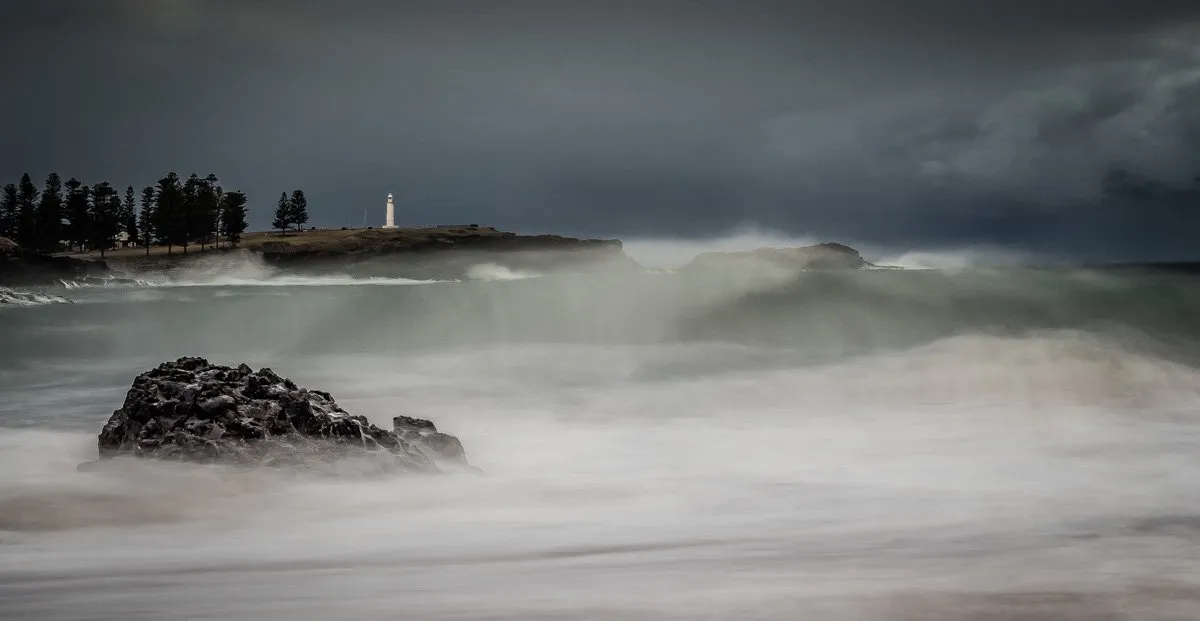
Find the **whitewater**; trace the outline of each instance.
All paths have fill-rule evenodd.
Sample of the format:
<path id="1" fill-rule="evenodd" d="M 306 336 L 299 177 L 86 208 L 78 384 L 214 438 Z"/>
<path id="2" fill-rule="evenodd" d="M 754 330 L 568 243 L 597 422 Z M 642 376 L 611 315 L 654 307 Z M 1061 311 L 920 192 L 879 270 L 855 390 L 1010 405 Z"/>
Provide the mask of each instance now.
<path id="1" fill-rule="evenodd" d="M 61 296 L 45 293 L 32 292 L 17 290 L 5 287 L 0 287 L 0 306 L 35 306 L 47 304 L 66 303 L 70 303 L 70 300 Z"/>
<path id="2" fill-rule="evenodd" d="M 1188 620 L 1200 618 L 1200 411 L 1200 289 L 1194 276 L 1145 271 L 973 268 L 785 274 L 746 278 L 659 273 L 533 275 L 484 264 L 459 282 L 282 277 L 273 273 L 209 274 L 123 286 L 54 287 L 24 292 L 75 302 L 4 306 L 0 315 L 0 619 L 781 619 L 945 621 Z M 216 363 L 267 366 L 303 385 L 330 391 L 346 409 L 382 424 L 398 413 L 428 418 L 458 436 L 482 474 L 348 482 L 196 465 L 130 464 L 115 472 L 77 472 L 76 464 L 95 458 L 95 436 L 138 372 L 183 355 L 202 355 Z"/>

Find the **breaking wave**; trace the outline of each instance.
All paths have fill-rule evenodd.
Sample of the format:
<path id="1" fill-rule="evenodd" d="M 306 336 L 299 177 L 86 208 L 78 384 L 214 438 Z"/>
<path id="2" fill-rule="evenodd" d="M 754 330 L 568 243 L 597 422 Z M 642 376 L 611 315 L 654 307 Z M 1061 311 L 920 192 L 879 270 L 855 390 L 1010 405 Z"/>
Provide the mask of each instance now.
<path id="1" fill-rule="evenodd" d="M 265 263 L 260 256 L 245 252 L 236 252 L 228 254 L 210 257 L 201 257 L 190 261 L 183 266 L 164 271 L 153 276 L 151 281 L 144 281 L 151 286 L 188 287 L 324 287 L 372 285 L 377 286 L 399 286 L 428 284 L 445 281 L 414 279 L 399 277 L 359 277 L 338 273 L 315 275 L 299 274 L 278 269 Z"/>
<path id="2" fill-rule="evenodd" d="M 73 304 L 72 300 L 59 296 L 39 293 L 18 291 L 4 287 L 0 287 L 0 306 L 34 306 L 50 304 Z"/>
<path id="3" fill-rule="evenodd" d="M 214 278 L 210 280 L 184 280 L 161 283 L 166 286 L 181 287 L 315 287 L 342 286 L 391 286 L 420 285 L 451 281 L 377 277 L 359 278 L 348 276 L 330 275 L 328 276 L 271 276 L 263 278 L 244 278 L 232 277 Z"/>
<path id="4" fill-rule="evenodd" d="M 84 279 L 74 280 L 69 280 L 59 279 L 59 283 L 65 288 L 69 290 L 97 287 L 150 287 L 162 284 L 155 281 L 136 278 L 131 278 L 111 277 L 88 277 Z"/>
<path id="5" fill-rule="evenodd" d="M 467 277 L 472 280 L 491 281 L 499 281 L 520 280 L 541 277 L 541 273 L 525 270 L 516 270 L 500 265 L 493 263 L 486 263 L 470 267 L 467 271 Z"/>
<path id="6" fill-rule="evenodd" d="M 293 286 L 87 290 L 78 299 L 101 298 L 110 303 L 13 314 L 0 335 L 0 420 L 0 536 L 5 556 L 5 618 L 368 618 L 404 610 L 421 619 L 689 619 L 698 618 L 931 620 L 1200 619 L 1200 586 L 1193 577 L 1200 508 L 1195 489 L 1200 440 L 1200 290 L 1194 277 L 1158 273 L 958 268 L 799 274 L 752 279 L 684 273 L 538 278 L 432 286 L 320 287 L 370 281 L 333 277 L 293 280 Z M 302 384 L 327 389 L 350 411 L 378 422 L 403 412 L 452 428 L 486 476 L 392 481 L 324 481 L 192 464 L 124 463 L 115 471 L 77 472 L 76 464 L 95 459 L 95 435 L 137 372 L 184 353 L 282 370 Z M 278 275 L 246 271 L 235 277 L 260 286 Z M 216 284 L 213 275 L 175 274 L 176 280 Z"/>

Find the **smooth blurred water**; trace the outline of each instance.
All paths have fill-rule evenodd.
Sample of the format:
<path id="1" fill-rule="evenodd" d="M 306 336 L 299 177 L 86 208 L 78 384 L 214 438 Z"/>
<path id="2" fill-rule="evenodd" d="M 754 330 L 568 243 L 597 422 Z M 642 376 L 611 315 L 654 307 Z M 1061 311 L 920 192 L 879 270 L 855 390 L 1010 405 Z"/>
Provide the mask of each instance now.
<path id="1" fill-rule="evenodd" d="M 0 615 L 14 619 L 616 619 L 1179 620 L 1200 618 L 1199 375 L 1196 364 L 1200 288 L 1187 276 L 973 269 L 955 272 L 877 272 L 701 279 L 672 274 L 514 277 L 455 283 L 284 281 L 262 276 L 170 286 L 56 290 L 77 303 L 0 309 Z M 345 408 L 382 423 L 400 412 L 428 418 L 459 438 L 485 475 L 320 482 L 263 472 L 145 463 L 110 474 L 78 473 L 75 464 L 95 456 L 95 435 L 138 372 L 180 355 L 204 355 L 214 362 L 269 367 L 303 385 L 329 390 Z"/>

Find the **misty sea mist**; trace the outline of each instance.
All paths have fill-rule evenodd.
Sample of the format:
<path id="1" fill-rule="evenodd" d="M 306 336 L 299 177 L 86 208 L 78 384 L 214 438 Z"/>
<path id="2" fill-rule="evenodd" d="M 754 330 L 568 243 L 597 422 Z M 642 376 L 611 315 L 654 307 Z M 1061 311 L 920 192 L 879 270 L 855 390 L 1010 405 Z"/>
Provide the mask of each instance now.
<path id="1" fill-rule="evenodd" d="M 1200 618 L 1200 411 L 1200 289 L 1194 276 L 1149 271 L 1003 268 L 762 273 L 750 279 L 649 269 L 645 273 L 535 274 L 482 263 L 461 281 L 282 276 L 247 263 L 136 285 L 30 288 L 34 303 L 0 305 L 0 619 L 582 619 L 1179 620 Z M 76 464 L 95 458 L 97 433 L 138 373 L 184 355 L 270 368 L 302 385 L 329 391 L 346 409 L 381 423 L 400 413 L 430 419 L 459 438 L 482 473 L 363 481 L 326 479 L 198 465 L 129 463 L 116 472 L 77 472 Z"/>

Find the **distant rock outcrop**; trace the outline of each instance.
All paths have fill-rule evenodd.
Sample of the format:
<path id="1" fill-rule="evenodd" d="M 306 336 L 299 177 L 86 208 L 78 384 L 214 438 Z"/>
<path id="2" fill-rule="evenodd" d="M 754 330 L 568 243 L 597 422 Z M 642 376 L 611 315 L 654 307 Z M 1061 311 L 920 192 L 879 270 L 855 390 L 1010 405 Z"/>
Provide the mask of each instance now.
<path id="1" fill-rule="evenodd" d="M 122 407 L 114 412 L 98 436 L 99 459 L 104 460 L 121 456 L 195 462 L 214 462 L 250 466 L 291 467 L 305 469 L 347 464 L 373 474 L 439 472 L 439 465 L 467 466 L 466 455 L 456 437 L 440 433 L 431 421 L 400 416 L 393 419 L 394 429 L 389 432 L 343 410 L 327 392 L 302 388 L 266 368 L 255 371 L 245 364 L 235 368 L 213 365 L 203 358 L 183 357 L 136 376 Z"/>
<path id="2" fill-rule="evenodd" d="M 105 276 L 111 274 L 107 265 L 104 261 L 81 260 L 69 257 L 50 255 L 25 250 L 10 239 L 0 237 L 0 285 L 19 286 L 57 284 L 62 280 L 76 280 L 88 277 Z"/>
<path id="3" fill-rule="evenodd" d="M 738 268 L 751 268 L 765 266 L 797 271 L 805 270 L 859 269 L 871 266 L 858 251 L 842 244 L 832 243 L 823 243 L 814 246 L 787 248 L 763 248 L 751 251 L 735 252 L 719 252 L 705 253 L 697 256 L 682 269 L 687 271 Z"/>

